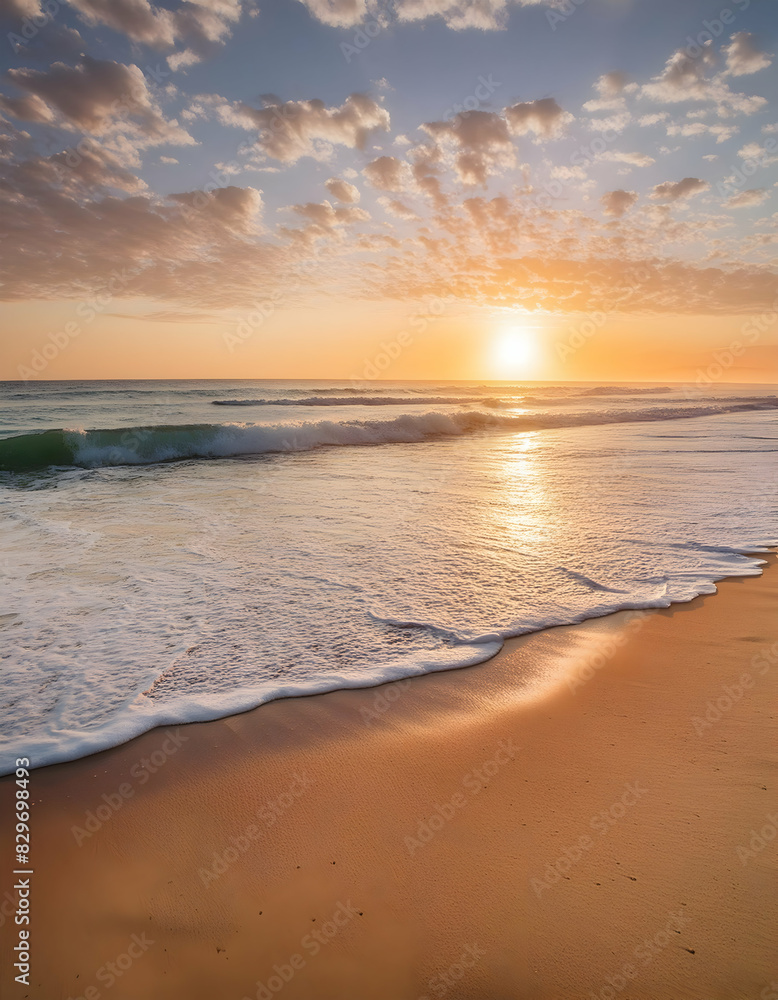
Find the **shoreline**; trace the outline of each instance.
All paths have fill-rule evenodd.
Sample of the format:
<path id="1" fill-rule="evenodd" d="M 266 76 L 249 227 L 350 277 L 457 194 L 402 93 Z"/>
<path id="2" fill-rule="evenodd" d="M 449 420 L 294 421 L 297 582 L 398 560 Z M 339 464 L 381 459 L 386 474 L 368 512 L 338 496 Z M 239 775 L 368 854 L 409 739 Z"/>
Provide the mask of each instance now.
<path id="1" fill-rule="evenodd" d="M 116 748 L 32 771 L 33 967 L 30 990 L 9 982 L 8 996 L 214 999 L 366 997 L 378 1000 L 552 998 L 757 998 L 776 976 L 771 950 L 778 926 L 776 845 L 761 836 L 778 810 L 770 697 L 778 693 L 777 556 L 760 554 L 763 575 L 726 578 L 714 593 L 663 609 L 613 614 L 508 640 L 500 653 L 483 663 L 383 684 L 277 700 L 223 719 L 151 730 Z M 7 982 L 12 934 L 3 934 L 1 978 Z M 7 886 L 0 883 L 0 919 L 9 927 Z M 2 855 L 12 857 L 10 838 L 3 830 Z M 14 786 L 6 777 L 0 783 L 3 802 Z"/>
<path id="2" fill-rule="evenodd" d="M 515 635 L 509 635 L 501 639 L 502 647 L 496 652 L 470 663 L 439 667 L 401 677 L 377 679 L 373 682 L 357 680 L 347 684 L 342 677 L 336 686 L 302 691 L 292 694 L 282 693 L 261 701 L 247 700 L 245 707 L 241 704 L 226 710 L 216 709 L 200 718 L 157 722 L 149 728 L 138 728 L 128 725 L 133 734 L 114 743 L 98 747 L 95 741 L 100 737 L 90 734 L 89 741 L 84 740 L 90 748 L 71 757 L 53 753 L 54 758 L 34 767 L 35 771 L 88 759 L 122 747 L 160 729 L 217 722 L 254 711 L 275 702 L 314 697 L 345 691 L 368 691 L 380 688 L 406 684 L 431 674 L 447 673 L 474 669 L 512 652 L 515 644 L 521 645 L 533 637 L 563 629 L 585 627 L 590 622 L 613 618 L 619 622 L 618 616 L 641 616 L 691 602 L 711 594 L 699 594 L 690 599 L 673 601 L 665 607 L 661 606 L 610 610 L 570 623 L 546 625 L 533 631 Z M 773 557 L 778 558 L 778 550 L 770 546 L 753 549 L 743 549 L 739 553 L 752 564 L 754 572 L 733 573 L 710 580 L 709 585 L 718 588 L 724 581 L 758 577 Z M 12 773 L 12 768 L 4 772 L 0 763 L 0 781 Z M 28 743 L 26 752 L 31 759 L 36 758 Z"/>

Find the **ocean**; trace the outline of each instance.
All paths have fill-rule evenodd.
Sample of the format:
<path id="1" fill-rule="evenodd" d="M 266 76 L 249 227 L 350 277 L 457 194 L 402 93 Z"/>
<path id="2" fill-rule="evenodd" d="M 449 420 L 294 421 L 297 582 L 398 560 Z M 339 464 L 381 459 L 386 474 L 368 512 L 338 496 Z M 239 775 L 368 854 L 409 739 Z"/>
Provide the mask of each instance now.
<path id="1" fill-rule="evenodd" d="M 230 381 L 9 382 L 0 384 L 0 501 L 3 562 L 0 774 L 10 770 L 21 753 L 36 766 L 72 759 L 118 744 L 159 725 L 217 718 L 281 697 L 354 687 L 473 664 L 494 656 L 508 637 L 630 608 L 662 607 L 714 591 L 717 579 L 760 573 L 759 554 L 778 543 L 776 387 L 719 384 L 698 389 L 643 384 Z"/>

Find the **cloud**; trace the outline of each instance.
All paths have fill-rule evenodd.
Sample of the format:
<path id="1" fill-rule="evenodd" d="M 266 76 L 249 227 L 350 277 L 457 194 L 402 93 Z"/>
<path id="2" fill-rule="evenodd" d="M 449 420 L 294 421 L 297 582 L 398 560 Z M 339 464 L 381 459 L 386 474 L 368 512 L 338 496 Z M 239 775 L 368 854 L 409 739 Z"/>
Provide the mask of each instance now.
<path id="1" fill-rule="evenodd" d="M 364 0 L 300 0 L 315 19 L 329 26 L 344 28 L 353 27 L 363 22 L 367 12 L 367 6 Z"/>
<path id="2" fill-rule="evenodd" d="M 199 191 L 180 193 L 168 201 L 137 192 L 142 182 L 133 183 L 127 172 L 99 147 L 90 143 L 91 156 L 76 162 L 71 150 L 46 159 L 36 158 L 5 166 L 0 183 L 0 238 L 17 246 L 21 252 L 3 255 L 0 265 L 3 300 L 50 299 L 84 299 L 118 274 L 123 275 L 122 294 L 211 307 L 230 308 L 253 302 L 257 289 L 288 275 L 294 262 L 288 250 L 257 242 L 256 219 L 261 207 L 261 193 L 252 189 L 222 188 L 210 193 Z M 127 197 L 118 197 L 102 189 L 123 180 L 125 189 L 136 190 Z"/>
<path id="3" fill-rule="evenodd" d="M 10 20 L 23 19 L 27 17 L 33 17 L 41 13 L 41 7 L 40 0 L 0 0 L 0 18 Z"/>
<path id="4" fill-rule="evenodd" d="M 230 37 L 234 25 L 239 21 L 244 9 L 251 9 L 252 5 L 239 0 L 190 0 L 174 10 L 156 6 L 147 0 L 67 0 L 89 26 L 104 25 L 122 34 L 134 43 L 162 50 L 181 44 L 186 47 L 168 58 L 171 69 L 179 69 L 199 61 Z"/>
<path id="5" fill-rule="evenodd" d="M 711 188 L 710 184 L 702 179 L 687 177 L 677 182 L 665 182 L 654 187 L 650 197 L 656 200 L 672 202 L 689 198 Z"/>
<path id="6" fill-rule="evenodd" d="M 180 163 L 177 159 L 172 157 L 161 155 L 160 158 L 160 162 L 164 164 L 170 165 L 174 165 Z"/>
<path id="7" fill-rule="evenodd" d="M 726 58 L 726 72 L 732 76 L 740 76 L 752 74 L 770 66 L 772 61 L 772 56 L 757 47 L 754 35 L 743 30 L 732 35 L 730 44 L 721 49 Z"/>
<path id="8" fill-rule="evenodd" d="M 263 205 L 260 191 L 251 187 L 243 188 L 228 186 L 209 191 L 196 191 L 170 195 L 169 199 L 184 206 L 197 214 L 198 218 L 210 221 L 217 225 L 233 232 L 248 233 L 255 229 L 257 218 L 261 213 Z"/>
<path id="9" fill-rule="evenodd" d="M 405 188 L 407 177 L 407 166 L 403 161 L 391 156 L 382 156 L 367 164 L 363 170 L 363 174 L 372 186 L 381 190 L 399 192 Z"/>
<path id="10" fill-rule="evenodd" d="M 320 241 L 333 239 L 336 241 L 344 239 L 344 228 L 355 223 L 369 221 L 370 217 L 368 212 L 358 207 L 346 206 L 333 206 L 328 200 L 321 203 L 312 203 L 298 204 L 291 206 L 291 210 L 307 221 L 308 225 L 298 229 L 282 227 L 279 233 L 299 246 L 311 249 Z"/>
<path id="11" fill-rule="evenodd" d="M 488 247 L 485 253 L 470 252 L 464 265 L 449 243 L 431 240 L 421 244 L 428 253 L 422 259 L 416 250 L 389 271 L 376 272 L 375 281 L 364 289 L 371 297 L 384 293 L 400 300 L 428 295 L 453 296 L 469 304 L 505 307 L 515 305 L 530 309 L 570 312 L 603 309 L 629 313 L 702 315 L 747 314 L 772 305 L 775 295 L 775 271 L 769 266 L 750 265 L 726 268 L 697 265 L 678 260 L 658 260 L 652 245 L 647 257 L 606 254 L 599 257 L 584 254 L 575 258 L 559 253 L 496 252 Z M 491 212 L 486 204 L 469 206 L 487 225 Z"/>
<path id="12" fill-rule="evenodd" d="M 709 96 L 709 83 L 706 77 L 706 70 L 715 65 L 715 55 L 711 46 L 708 44 L 703 46 L 701 54 L 694 58 L 682 49 L 677 51 L 668 59 L 662 72 L 641 88 L 641 95 L 665 103 L 673 103 L 688 100 L 707 100 Z"/>
<path id="13" fill-rule="evenodd" d="M 465 185 L 484 185 L 489 176 L 499 169 L 505 169 L 514 165 L 515 157 L 511 138 L 505 119 L 497 113 L 484 111 L 470 111 L 457 114 L 447 121 L 426 123 L 420 127 L 441 144 L 452 146 L 456 151 L 454 166 L 459 180 Z"/>
<path id="14" fill-rule="evenodd" d="M 56 120 L 56 116 L 52 109 L 42 99 L 35 95 L 9 96 L 0 94 L 0 108 L 19 120 L 40 124 L 53 124 Z"/>
<path id="15" fill-rule="evenodd" d="M 428 197 L 437 210 L 444 210 L 448 204 L 447 196 L 443 193 L 439 176 L 441 171 L 442 157 L 440 149 L 434 144 L 417 146 L 411 153 L 411 168 L 414 181 L 418 191 Z"/>
<path id="16" fill-rule="evenodd" d="M 746 208 L 758 206 L 769 198 L 769 193 L 765 188 L 747 190 L 737 194 L 725 202 L 725 207 L 732 208 Z"/>
<path id="17" fill-rule="evenodd" d="M 742 158 L 751 161 L 760 167 L 764 168 L 778 162 L 778 156 L 772 154 L 766 147 L 754 141 L 747 144 L 737 151 L 737 155 Z M 772 149 L 775 149 L 774 140 Z"/>
<path id="18" fill-rule="evenodd" d="M 0 160 L 9 160 L 16 156 L 25 155 L 26 148 L 29 146 L 31 138 L 30 133 L 18 129 L 0 114 Z"/>
<path id="19" fill-rule="evenodd" d="M 647 127 L 662 123 L 670 117 L 667 112 L 659 112 L 655 113 L 649 114 L 640 117 L 637 124 L 642 127 Z"/>
<path id="20" fill-rule="evenodd" d="M 26 60 L 34 60 L 50 63 L 59 59 L 75 59 L 83 55 L 85 47 L 84 39 L 76 29 L 61 25 L 55 25 L 50 22 L 44 28 L 33 35 L 29 41 L 25 40 L 14 41 L 9 33 L 9 42 L 17 55 L 23 55 Z"/>
<path id="21" fill-rule="evenodd" d="M 395 0 L 394 8 L 398 19 L 402 22 L 419 21 L 434 17 L 440 17 L 448 27 L 454 30 L 476 29 L 485 30 L 500 30 L 506 27 L 508 18 L 509 6 L 508 0 Z M 545 0 L 515 0 L 519 6 L 530 6 L 545 2 Z"/>
<path id="22" fill-rule="evenodd" d="M 22 160 L 6 163 L 3 172 L 3 179 L 7 190 L 15 192 L 22 197 L 33 197 L 45 200 L 49 195 L 65 196 L 77 199 L 92 198 L 100 192 L 118 190 L 132 194 L 146 190 L 147 184 L 131 172 L 108 150 L 94 140 L 82 140 L 77 149 L 69 148 L 47 157 L 34 155 Z"/>
<path id="23" fill-rule="evenodd" d="M 629 111 L 624 110 L 607 117 L 597 118 L 593 118 L 588 121 L 588 127 L 594 131 L 599 132 L 622 132 L 627 125 L 631 122 L 631 115 Z M 596 102 L 586 102 L 592 104 Z M 591 110 L 591 108 L 586 108 L 586 110 Z"/>
<path id="24" fill-rule="evenodd" d="M 764 97 L 739 94 L 731 91 L 721 75 L 708 76 L 716 67 L 716 55 L 710 42 L 703 44 L 700 54 L 693 58 L 685 49 L 678 50 L 668 59 L 662 72 L 640 89 L 640 96 L 661 103 L 676 103 L 690 101 L 710 102 L 716 105 L 718 114 L 722 117 L 734 114 L 750 115 L 762 109 L 768 103 Z"/>
<path id="25" fill-rule="evenodd" d="M 321 203 L 312 203 L 300 204 L 292 206 L 293 211 L 321 228 L 328 229 L 370 219 L 370 214 L 363 209 L 341 206 L 333 206 L 328 200 Z"/>
<path id="26" fill-rule="evenodd" d="M 636 167 L 646 167 L 652 165 L 656 160 L 647 154 L 636 152 L 625 152 L 609 150 L 602 153 L 598 158 L 599 161 L 619 163 Z"/>
<path id="27" fill-rule="evenodd" d="M 543 98 L 536 101 L 520 103 L 505 109 L 505 116 L 512 132 L 517 135 L 526 135 L 531 132 L 540 138 L 556 138 L 563 133 L 567 125 L 574 120 L 574 116 L 563 110 L 553 98 Z"/>
<path id="28" fill-rule="evenodd" d="M 37 122 L 56 123 L 65 129 L 100 135 L 120 132 L 136 137 L 138 147 L 163 143 L 190 145 L 196 141 L 174 120 L 166 120 L 147 86 L 144 75 L 138 67 L 85 56 L 78 66 L 72 67 L 57 61 L 46 71 L 25 68 L 8 70 L 8 77 L 16 87 L 27 92 L 22 98 L 0 96 L 0 107 L 22 120 Z"/>
<path id="29" fill-rule="evenodd" d="M 601 199 L 603 210 L 606 215 L 617 217 L 622 217 L 635 203 L 638 199 L 638 193 L 620 189 L 604 193 Z"/>
<path id="30" fill-rule="evenodd" d="M 191 114 L 207 113 L 208 107 L 215 107 L 218 115 L 224 123 L 251 130 L 260 129 L 257 145 L 265 155 L 284 163 L 293 163 L 305 156 L 324 161 L 331 157 L 333 144 L 350 148 L 363 149 L 371 132 L 376 129 L 389 130 L 390 114 L 366 94 L 354 93 L 339 107 L 328 107 L 319 99 L 283 102 L 277 97 L 268 97 L 263 107 L 258 109 L 244 103 L 232 104 L 215 95 L 207 95 L 196 100 Z"/>
<path id="31" fill-rule="evenodd" d="M 622 94 L 629 83 L 629 79 L 628 75 L 620 71 L 611 71 L 600 76 L 593 86 L 595 90 L 602 98 L 611 98 L 616 97 Z"/>
<path id="32" fill-rule="evenodd" d="M 566 181 L 575 180 L 585 180 L 587 176 L 585 168 L 581 166 L 558 165 L 552 167 L 550 173 L 551 177 Z"/>
<path id="33" fill-rule="evenodd" d="M 335 177 L 331 177 L 324 183 L 327 189 L 333 197 L 342 202 L 354 204 L 360 200 L 360 192 L 355 186 L 344 180 Z"/>
<path id="34" fill-rule="evenodd" d="M 69 0 L 70 4 L 88 25 L 104 25 L 123 34 L 132 41 L 158 48 L 172 47 L 177 39 L 176 18 L 172 11 L 154 6 L 146 0 Z"/>
<path id="35" fill-rule="evenodd" d="M 414 211 L 402 202 L 398 200 L 382 197 L 378 199 L 383 208 L 390 214 L 405 221 L 416 220 L 420 217 Z"/>
<path id="36" fill-rule="evenodd" d="M 738 126 L 710 125 L 697 121 L 681 124 L 669 124 L 666 131 L 668 136 L 674 136 L 695 137 L 705 135 L 715 136 L 717 144 L 723 143 L 739 133 Z"/>

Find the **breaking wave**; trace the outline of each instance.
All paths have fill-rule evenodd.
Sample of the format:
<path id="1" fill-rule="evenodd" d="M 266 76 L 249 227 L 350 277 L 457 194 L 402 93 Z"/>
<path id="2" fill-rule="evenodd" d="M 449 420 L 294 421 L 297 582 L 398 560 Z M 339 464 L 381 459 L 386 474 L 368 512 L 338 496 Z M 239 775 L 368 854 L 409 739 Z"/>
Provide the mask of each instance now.
<path id="1" fill-rule="evenodd" d="M 106 430 L 54 430 L 0 439 L 0 470 L 13 472 L 30 471 L 51 466 L 93 468 L 126 465 L 143 465 L 187 459 L 207 459 L 307 451 L 321 447 L 358 446 L 421 442 L 488 431 L 530 431 L 554 428 L 632 422 L 661 421 L 778 408 L 778 395 L 745 402 L 723 402 L 715 404 L 658 407 L 627 412 L 611 410 L 575 413 L 507 414 L 475 410 L 446 413 L 432 411 L 421 414 L 405 414 L 389 420 L 321 421 L 268 424 L 200 424 L 134 427 Z"/>

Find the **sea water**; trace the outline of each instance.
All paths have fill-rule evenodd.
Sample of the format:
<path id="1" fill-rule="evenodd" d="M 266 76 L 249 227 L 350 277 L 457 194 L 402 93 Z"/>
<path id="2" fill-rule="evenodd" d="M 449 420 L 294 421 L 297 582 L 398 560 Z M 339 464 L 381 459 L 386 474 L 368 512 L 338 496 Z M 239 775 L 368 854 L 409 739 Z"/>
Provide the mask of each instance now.
<path id="1" fill-rule="evenodd" d="M 702 390 L 656 385 L 287 382 L 273 381 L 125 381 L 0 383 L 0 525 L 3 559 L 0 773 L 22 752 L 35 766 L 70 759 L 117 744 L 158 725 L 224 716 L 280 697 L 357 686 L 480 662 L 497 653 L 506 637 L 630 608 L 664 607 L 714 590 L 717 579 L 760 572 L 759 554 L 778 541 L 776 387 L 719 385 Z"/>

